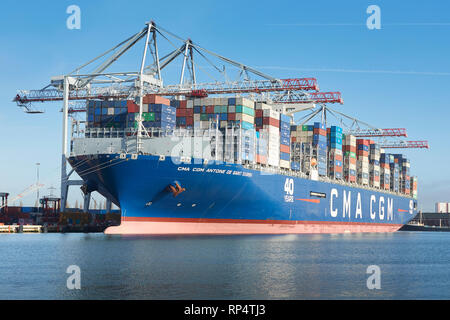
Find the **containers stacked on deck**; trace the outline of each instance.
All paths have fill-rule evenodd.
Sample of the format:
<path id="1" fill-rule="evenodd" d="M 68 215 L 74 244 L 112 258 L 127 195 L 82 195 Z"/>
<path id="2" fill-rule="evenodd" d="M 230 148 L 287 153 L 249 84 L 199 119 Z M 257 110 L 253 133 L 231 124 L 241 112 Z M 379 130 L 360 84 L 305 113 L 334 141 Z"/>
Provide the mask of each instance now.
<path id="1" fill-rule="evenodd" d="M 255 162 L 259 164 L 267 165 L 268 163 L 268 136 L 262 132 L 257 131 L 256 134 L 256 157 Z"/>
<path id="2" fill-rule="evenodd" d="M 342 141 L 343 136 L 342 133 L 342 128 L 337 126 L 333 126 L 327 129 L 328 142 L 329 150 L 329 160 L 328 173 L 329 177 L 337 179 L 343 179 L 343 164 Z"/>
<path id="3" fill-rule="evenodd" d="M 410 161 L 402 156 L 401 160 L 400 161 L 401 165 L 401 169 L 400 190 L 403 193 L 409 195 L 411 192 L 411 188 L 410 165 Z"/>
<path id="4" fill-rule="evenodd" d="M 369 163 L 370 161 L 369 168 L 369 185 L 373 187 L 380 188 L 380 158 L 381 154 L 380 145 L 376 144 L 371 141 L 369 149 Z"/>
<path id="5" fill-rule="evenodd" d="M 357 153 L 356 137 L 352 135 L 343 135 L 343 153 L 344 175 L 344 180 L 348 182 L 356 183 L 357 177 L 357 160 L 356 151 Z"/>
<path id="6" fill-rule="evenodd" d="M 398 155 L 394 155 L 393 163 L 390 163 L 391 178 L 390 179 L 390 190 L 395 192 L 399 192 L 400 190 L 400 170 L 399 161 Z"/>
<path id="7" fill-rule="evenodd" d="M 386 190 L 390 190 L 391 185 L 390 183 L 391 179 L 391 175 L 390 164 L 394 163 L 394 159 L 393 155 L 388 154 L 384 153 L 380 153 L 380 188 Z"/>
<path id="8" fill-rule="evenodd" d="M 170 105 L 170 101 L 162 97 L 155 95 L 146 95 L 143 100 L 143 111 L 142 115 L 143 119 L 143 124 L 145 128 L 159 128 L 162 130 L 171 130 L 175 129 L 176 123 L 176 107 Z"/>
<path id="9" fill-rule="evenodd" d="M 268 165 L 277 167 L 280 166 L 280 116 L 279 112 L 273 110 L 269 105 L 262 103 L 256 103 L 255 108 L 256 108 L 255 113 L 256 118 L 255 119 L 256 129 L 259 131 L 262 138 L 267 141 L 267 163 Z"/>
<path id="10" fill-rule="evenodd" d="M 155 95 L 148 95 L 143 98 L 143 105 L 142 116 L 143 126 L 147 129 L 160 129 L 164 131 L 170 131 L 175 128 L 176 120 L 176 107 L 170 105 L 170 101 L 162 97 Z M 138 122 L 137 122 L 139 115 L 139 106 L 133 101 L 127 100 L 127 113 L 126 126 L 129 128 L 137 128 Z"/>
<path id="11" fill-rule="evenodd" d="M 417 185 L 418 181 L 416 176 L 411 176 L 410 180 L 411 194 L 415 200 L 416 198 L 417 200 L 417 194 L 418 196 L 417 189 Z"/>
<path id="12" fill-rule="evenodd" d="M 256 131 L 253 129 L 247 130 L 249 129 L 239 128 L 238 126 L 234 126 L 225 132 L 225 148 L 224 161 L 232 163 L 253 162 L 255 161 L 256 141 Z"/>
<path id="13" fill-rule="evenodd" d="M 280 113 L 280 123 L 279 121 L 280 127 L 280 160 L 279 164 L 281 168 L 289 169 L 291 160 L 290 148 L 290 144 L 291 138 L 290 131 L 291 117 Z"/>
<path id="14" fill-rule="evenodd" d="M 313 155 L 315 155 L 317 160 L 317 166 L 318 174 L 322 176 L 327 176 L 327 141 L 326 128 L 325 124 L 319 122 L 315 122 L 313 132 Z"/>
<path id="15" fill-rule="evenodd" d="M 232 126 L 241 127 L 246 130 L 254 129 L 254 117 L 255 113 L 253 101 L 242 97 L 236 97 L 234 98 L 200 98 L 190 99 L 186 101 L 172 101 L 172 105 L 177 106 L 177 127 L 186 128 L 207 129 L 214 124 L 214 128 L 218 122 L 220 130 Z"/>
<path id="16" fill-rule="evenodd" d="M 368 140 L 362 139 L 358 139 L 356 140 L 357 146 L 357 182 L 362 185 L 368 185 L 369 183 L 369 151 L 370 141 Z"/>
<path id="17" fill-rule="evenodd" d="M 314 125 L 291 125 L 291 168 L 295 168 L 296 171 L 301 171 L 305 173 L 309 173 L 311 169 L 311 165 L 316 165 L 316 154 L 313 155 L 313 145 L 312 147 L 314 132 Z"/>
<path id="18" fill-rule="evenodd" d="M 128 110 L 127 105 L 128 102 L 125 100 L 110 101 L 90 100 L 87 104 L 87 128 L 111 128 L 124 129 L 126 124 Z"/>

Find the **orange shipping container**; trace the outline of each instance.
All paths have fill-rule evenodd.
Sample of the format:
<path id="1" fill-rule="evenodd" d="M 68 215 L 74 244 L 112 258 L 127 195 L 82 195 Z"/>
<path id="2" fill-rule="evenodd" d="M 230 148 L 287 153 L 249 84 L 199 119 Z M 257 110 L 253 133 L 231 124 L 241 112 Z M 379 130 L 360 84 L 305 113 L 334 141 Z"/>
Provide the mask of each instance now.
<path id="1" fill-rule="evenodd" d="M 144 100 L 143 103 L 148 104 L 159 104 L 170 105 L 170 100 L 157 95 L 151 94 L 146 96 L 145 96 L 143 100 Z"/>
<path id="2" fill-rule="evenodd" d="M 262 164 L 267 164 L 267 158 L 266 156 L 258 155 L 257 153 L 256 158 L 256 162 Z"/>
<path id="3" fill-rule="evenodd" d="M 290 148 L 289 146 L 280 144 L 280 151 L 284 153 L 290 153 Z"/>

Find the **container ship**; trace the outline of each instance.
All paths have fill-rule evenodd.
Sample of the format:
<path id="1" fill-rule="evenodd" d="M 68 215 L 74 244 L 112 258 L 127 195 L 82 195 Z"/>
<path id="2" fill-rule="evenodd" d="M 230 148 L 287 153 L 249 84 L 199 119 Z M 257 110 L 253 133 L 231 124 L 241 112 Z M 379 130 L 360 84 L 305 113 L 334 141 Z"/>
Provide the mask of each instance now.
<path id="1" fill-rule="evenodd" d="M 276 234 L 370 232 L 394 232 L 416 216 L 417 202 L 417 177 L 410 177 L 410 161 L 400 154 L 388 154 L 373 141 L 345 134 L 340 126 L 328 127 L 322 122 L 299 126 L 293 124 L 293 119 L 274 106 L 242 97 L 200 98 L 189 98 L 185 100 L 171 100 L 155 95 L 146 95 L 144 99 L 142 116 L 145 135 L 137 139 L 139 107 L 134 101 L 88 101 L 85 136 L 72 138 L 70 164 L 83 179 L 88 190 L 99 192 L 122 209 L 121 226 L 107 228 L 106 234 Z"/>
<path id="2" fill-rule="evenodd" d="M 184 40 L 150 21 L 144 29 L 67 75 L 53 77 L 50 84 L 41 90 L 20 91 L 13 100 L 28 113 L 40 113 L 31 106 L 37 102 L 63 101 L 63 139 L 61 205 L 64 211 L 69 185 L 81 185 L 86 196 L 97 191 L 122 210 L 121 226 L 107 228 L 106 234 L 261 234 L 373 232 L 394 232 L 412 219 L 417 211 L 417 178 L 410 175 L 410 160 L 399 154 L 388 154 L 374 140 L 362 139 L 338 126 L 327 126 L 325 103 L 343 103 L 337 92 L 320 93 L 315 78 L 278 79 L 201 47 L 190 39 Z M 140 72 L 105 72 L 109 66 L 142 39 L 146 39 Z M 179 85 L 163 85 L 161 70 L 178 57 L 183 58 Z M 194 63 L 194 55 L 213 65 L 207 73 L 217 71 L 226 78 L 225 82 L 199 83 L 198 63 Z M 162 46 L 157 40 L 161 34 L 166 41 L 170 37 L 182 42 L 180 47 L 163 56 L 158 53 Z M 87 113 L 80 129 L 78 120 L 72 123 L 72 136 L 68 138 L 68 114 L 79 111 Z M 243 81 L 229 81 L 224 64 L 236 69 Z M 316 110 L 303 122 L 294 121 L 293 115 L 302 110 Z M 69 101 L 86 103 L 81 110 L 69 106 Z M 83 181 L 67 181 L 72 172 L 77 172 Z M 67 175 L 66 160 L 74 169 Z M 94 72 L 82 73 L 95 64 Z M 190 79 L 184 79 L 185 71 L 190 73 Z M 314 121 L 320 110 L 321 121 Z M 214 58 L 220 62 L 219 66 L 213 64 Z M 250 75 L 264 79 L 251 80 Z M 145 62 L 152 56 L 153 64 Z M 85 196 L 85 207 L 89 207 Z"/>

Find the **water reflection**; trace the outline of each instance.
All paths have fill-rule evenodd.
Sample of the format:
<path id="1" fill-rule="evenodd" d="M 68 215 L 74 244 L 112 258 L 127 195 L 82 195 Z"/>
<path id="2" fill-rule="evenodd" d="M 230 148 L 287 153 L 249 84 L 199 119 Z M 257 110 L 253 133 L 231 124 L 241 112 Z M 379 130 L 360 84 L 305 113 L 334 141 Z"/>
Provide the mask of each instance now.
<path id="1" fill-rule="evenodd" d="M 373 299 L 450 299 L 450 275 L 446 272 L 450 266 L 450 236 L 443 233 L 427 233 L 399 232 L 380 234 L 365 234 L 222 236 L 161 237 L 134 237 L 106 236 L 102 234 L 82 234 L 0 235 L 0 276 L 4 279 L 9 279 L 0 289 L 0 299 Z M 66 268 L 72 264 L 79 265 L 82 273 L 82 289 L 73 291 L 66 289 Z M 369 265 L 378 265 L 381 270 L 381 290 L 368 290 L 366 286 L 367 275 L 366 270 Z"/>

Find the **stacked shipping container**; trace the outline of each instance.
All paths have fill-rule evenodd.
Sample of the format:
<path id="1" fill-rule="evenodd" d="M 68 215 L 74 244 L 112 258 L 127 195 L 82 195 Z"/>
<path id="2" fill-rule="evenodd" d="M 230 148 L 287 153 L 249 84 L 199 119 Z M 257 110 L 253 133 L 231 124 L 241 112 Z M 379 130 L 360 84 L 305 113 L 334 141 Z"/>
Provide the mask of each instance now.
<path id="1" fill-rule="evenodd" d="M 344 169 L 344 180 L 348 182 L 356 183 L 357 173 L 357 166 L 356 147 L 357 149 L 356 142 L 356 137 L 352 135 L 343 135 L 344 141 L 343 149 Z"/>
<path id="2" fill-rule="evenodd" d="M 290 167 L 291 156 L 290 153 L 290 143 L 291 139 L 290 132 L 291 117 L 280 113 L 280 162 L 279 164 L 281 168 L 289 169 Z"/>
<path id="3" fill-rule="evenodd" d="M 343 179 L 343 165 L 342 142 L 342 128 L 337 126 L 333 126 L 327 129 L 328 142 L 329 146 L 329 177 L 337 179 Z"/>
<path id="4" fill-rule="evenodd" d="M 292 118 L 275 110 L 269 105 L 240 97 L 224 98 L 199 98 L 184 100 L 170 100 L 154 95 L 146 95 L 144 100 L 142 117 L 144 128 L 159 128 L 170 131 L 176 127 L 191 129 L 207 129 L 218 124 L 222 137 L 212 137 L 221 140 L 216 142 L 214 153 L 226 161 L 237 163 L 254 163 L 309 173 L 313 167 L 318 170 L 319 175 L 361 184 L 392 191 L 405 193 L 417 198 L 417 177 L 410 177 L 410 161 L 401 155 L 385 154 L 378 145 L 369 140 L 357 139 L 351 135 L 343 135 L 342 127 L 334 126 L 327 129 L 324 124 L 315 121 L 314 125 L 291 126 Z M 113 128 L 117 129 L 136 128 L 139 111 L 138 105 L 133 101 L 89 101 L 87 107 L 87 128 Z"/>
<path id="5" fill-rule="evenodd" d="M 368 185 L 369 183 L 369 151 L 370 141 L 368 140 L 362 139 L 358 139 L 356 140 L 357 148 L 357 182 L 360 184 L 364 185 Z"/>
<path id="6" fill-rule="evenodd" d="M 380 187 L 385 190 L 390 190 L 390 181 L 391 177 L 390 164 L 394 162 L 394 159 L 392 155 L 384 153 L 380 153 Z"/>
<path id="7" fill-rule="evenodd" d="M 376 188 L 380 188 L 380 157 L 381 153 L 380 146 L 370 141 L 369 154 L 369 185 Z"/>

